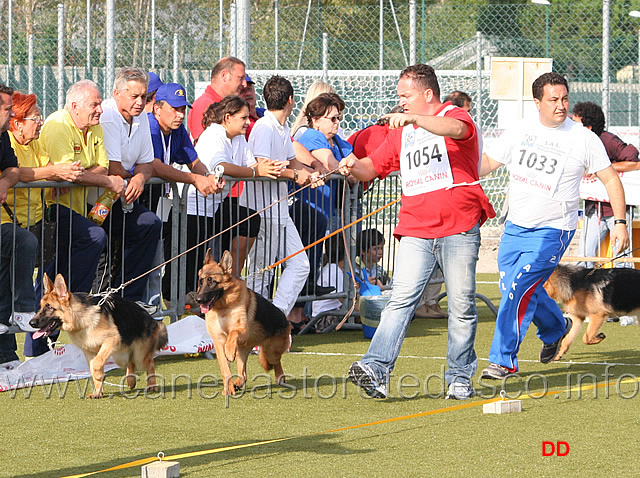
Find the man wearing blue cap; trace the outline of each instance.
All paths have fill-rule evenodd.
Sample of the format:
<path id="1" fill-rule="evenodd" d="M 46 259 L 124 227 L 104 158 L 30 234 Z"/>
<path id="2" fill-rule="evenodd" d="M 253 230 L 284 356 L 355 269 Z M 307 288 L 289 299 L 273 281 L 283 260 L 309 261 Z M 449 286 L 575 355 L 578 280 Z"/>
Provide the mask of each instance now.
<path id="1" fill-rule="evenodd" d="M 186 98 L 184 86 L 176 83 L 160 84 L 156 93 L 152 112 L 148 113 L 149 122 L 154 155 L 153 168 L 154 176 L 173 182 L 192 184 L 204 196 L 221 191 L 224 183 L 218 184 L 213 175 L 209 176 L 209 170 L 199 159 L 183 122 L 187 107 L 191 107 Z M 151 185 L 149 199 L 150 207 L 156 210 L 159 199 L 165 195 L 164 185 Z M 171 228 L 167 225 L 164 229 L 163 239 L 165 246 L 170 245 Z M 168 257 L 163 250 L 158 250 L 155 263 L 159 264 L 163 262 L 163 257 Z M 160 283 L 159 274 L 154 277 L 154 292 L 160 293 Z M 182 171 L 173 167 L 173 163 L 184 164 L 189 168 L 191 172 Z M 168 208 L 161 208 L 157 213 L 169 219 Z M 165 302 L 169 296 L 165 295 Z"/>
<path id="2" fill-rule="evenodd" d="M 198 158 L 194 147 L 190 140 L 189 135 L 183 123 L 187 107 L 192 107 L 186 100 L 184 87 L 177 83 L 168 83 L 159 87 L 153 108 L 153 113 L 148 114 L 154 154 L 153 168 L 155 176 L 169 181 L 190 184 L 194 185 L 199 192 L 205 196 L 220 191 L 217 182 L 213 176 L 208 177 L 209 170 Z M 173 167 L 172 163 L 185 164 L 192 172 L 184 172 Z"/>
<path id="3" fill-rule="evenodd" d="M 144 111 L 146 113 L 153 113 L 153 107 L 155 100 L 156 93 L 160 86 L 164 84 L 157 74 L 153 72 L 148 72 L 149 80 L 147 91 L 146 104 Z"/>

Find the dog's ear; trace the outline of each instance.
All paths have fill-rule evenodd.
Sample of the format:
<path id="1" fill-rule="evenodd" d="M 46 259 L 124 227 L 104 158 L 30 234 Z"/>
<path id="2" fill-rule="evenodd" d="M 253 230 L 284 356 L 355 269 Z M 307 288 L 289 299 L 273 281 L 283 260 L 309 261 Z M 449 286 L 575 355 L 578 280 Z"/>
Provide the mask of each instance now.
<path id="1" fill-rule="evenodd" d="M 54 286 L 52 281 L 51 281 L 46 273 L 44 273 L 43 278 L 43 280 L 44 294 L 48 294 L 52 291 Z"/>
<path id="2" fill-rule="evenodd" d="M 60 273 L 56 277 L 54 285 L 56 294 L 58 295 L 60 299 L 68 299 L 68 295 L 69 293 L 64 278 Z"/>
<path id="3" fill-rule="evenodd" d="M 557 271 L 554 271 L 548 279 L 547 279 L 543 285 L 543 287 L 547 293 L 552 299 L 557 300 L 561 300 L 558 293 L 559 292 L 556 287 Z"/>
<path id="4" fill-rule="evenodd" d="M 205 265 L 216 262 L 213 259 L 213 258 L 210 247 L 207 251 L 205 256 L 204 265 Z"/>
<path id="5" fill-rule="evenodd" d="M 225 250 L 222 257 L 220 264 L 220 265 L 225 272 L 225 273 L 229 273 L 232 271 L 233 263 L 233 259 L 229 251 Z"/>

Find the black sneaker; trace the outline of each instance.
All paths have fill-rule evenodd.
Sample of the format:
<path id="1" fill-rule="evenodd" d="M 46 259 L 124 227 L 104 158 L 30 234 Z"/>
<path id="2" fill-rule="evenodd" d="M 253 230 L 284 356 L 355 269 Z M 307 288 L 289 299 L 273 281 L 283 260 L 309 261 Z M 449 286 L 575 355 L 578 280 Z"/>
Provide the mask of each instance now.
<path id="1" fill-rule="evenodd" d="M 545 364 L 550 362 L 554 359 L 558 352 L 561 343 L 564 338 L 569 332 L 572 326 L 572 321 L 569 317 L 565 317 L 565 321 L 566 331 L 564 335 L 550 345 L 544 344 L 543 345 L 540 352 L 539 359 L 540 362 Z"/>
<path id="2" fill-rule="evenodd" d="M 500 380 L 514 374 L 514 372 L 512 372 L 507 368 L 500 365 L 494 363 L 490 363 L 488 367 L 483 370 L 481 376 L 482 379 L 491 379 Z"/>

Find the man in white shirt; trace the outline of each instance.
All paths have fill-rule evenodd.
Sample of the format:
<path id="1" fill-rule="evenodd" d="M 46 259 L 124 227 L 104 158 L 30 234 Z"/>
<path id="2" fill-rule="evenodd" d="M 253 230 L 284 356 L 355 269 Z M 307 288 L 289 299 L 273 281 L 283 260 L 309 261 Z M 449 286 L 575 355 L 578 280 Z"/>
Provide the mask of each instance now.
<path id="1" fill-rule="evenodd" d="M 137 202 L 146 182 L 152 176 L 154 156 L 147 114 L 142 114 L 146 103 L 148 76 L 144 70 L 132 67 L 122 69 L 116 76 L 114 86 L 113 97 L 102 104 L 103 112 L 100 121 L 104 134 L 104 141 L 109 161 L 109 174 L 119 176 L 128 181 L 124 194 L 114 205 L 110 214 L 103 226 L 110 235 L 112 241 L 123 240 L 122 244 L 124 269 L 121 273 L 114 274 L 114 287 L 142 274 L 153 268 L 153 262 L 161 232 L 161 221 L 156 215 Z M 143 300 L 148 279 L 147 275 L 125 287 L 124 296 L 132 300 Z"/>
<path id="2" fill-rule="evenodd" d="M 293 88 L 288 80 L 279 76 L 274 76 L 265 83 L 263 91 L 268 110 L 254 125 L 249 138 L 249 146 L 258 162 L 266 161 L 280 163 L 282 167 L 280 177 L 290 179 L 302 186 L 310 180 L 311 175 L 300 162 L 296 160 L 287 121 L 293 109 Z M 288 202 L 283 201 L 261 213 L 261 224 L 257 239 L 250 253 L 252 264 L 252 272 L 256 272 L 248 281 L 248 286 L 261 295 L 269 297 L 270 284 L 273 272 L 257 273 L 274 262 L 276 257 L 281 258 L 304 248 L 298 232 L 289 214 Z M 272 302 L 287 315 L 291 312 L 309 274 L 310 266 L 307 256 L 303 253 L 295 256 L 286 261 Z M 247 182 L 241 196 L 240 204 L 257 211 L 287 196 L 287 183 L 283 181 L 268 180 L 261 182 Z"/>
<path id="3" fill-rule="evenodd" d="M 595 174 L 606 187 L 617 222 L 611 234 L 612 244 L 617 244 L 617 251 L 624 250 L 629 244 L 625 215 L 625 200 L 622 185 L 608 158 L 602 142 L 594 133 L 568 118 L 569 104 L 567 80 L 557 73 L 544 73 L 532 85 L 534 101 L 539 112 L 538 118 L 521 122 L 503 133 L 498 143 L 484 154 L 480 175 L 485 175 L 503 165 L 508 165 L 510 174 L 509 211 L 498 255 L 502 298 L 499 309 L 493 341 L 489 357 L 490 365 L 482 373 L 482 379 L 502 379 L 518 371 L 517 353 L 531 321 L 538 327 L 537 335 L 543 343 L 539 358 L 542 363 L 549 363 L 556 355 L 562 339 L 571 328 L 571 320 L 564 318 L 560 309 L 543 288 L 543 284 L 552 273 L 569 244 L 577 226 L 579 199 L 579 184 L 584 174 Z"/>

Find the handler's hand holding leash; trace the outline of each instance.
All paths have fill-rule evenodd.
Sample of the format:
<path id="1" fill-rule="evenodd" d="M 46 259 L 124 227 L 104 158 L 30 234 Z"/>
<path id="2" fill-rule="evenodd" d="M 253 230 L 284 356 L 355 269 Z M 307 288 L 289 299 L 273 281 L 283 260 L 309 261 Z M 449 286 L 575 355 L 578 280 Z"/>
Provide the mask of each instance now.
<path id="1" fill-rule="evenodd" d="M 396 129 L 401 128 L 410 124 L 415 124 L 416 120 L 415 116 L 404 113 L 390 113 L 382 115 L 381 119 L 388 119 L 390 129 Z"/>
<path id="2" fill-rule="evenodd" d="M 347 156 L 347 157 L 341 160 L 339 164 L 339 173 L 346 177 L 347 177 L 352 174 L 351 173 L 351 172 L 357 161 L 356 159 L 350 156 Z"/>
<path id="3" fill-rule="evenodd" d="M 630 241 L 626 220 L 616 219 L 614 227 L 610 234 L 610 239 L 611 243 L 614 247 L 614 255 L 620 253 L 629 247 Z"/>

